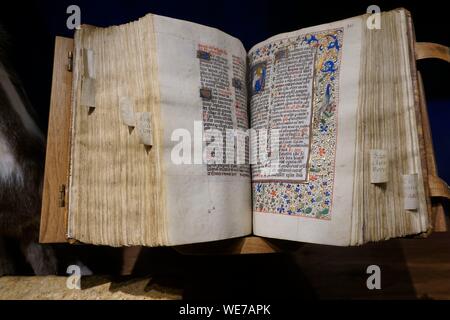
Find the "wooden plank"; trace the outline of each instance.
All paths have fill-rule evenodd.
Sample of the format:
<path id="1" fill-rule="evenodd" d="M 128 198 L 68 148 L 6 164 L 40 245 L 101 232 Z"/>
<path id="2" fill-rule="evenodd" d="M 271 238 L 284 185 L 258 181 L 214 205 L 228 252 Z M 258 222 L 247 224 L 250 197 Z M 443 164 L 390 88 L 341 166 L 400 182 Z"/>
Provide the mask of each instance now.
<path id="1" fill-rule="evenodd" d="M 81 279 L 81 290 L 68 289 L 66 285 L 67 277 L 0 277 L 0 299 L 167 299 L 210 300 L 251 297 L 255 299 L 271 300 L 283 297 L 306 300 L 313 298 L 334 299 L 450 299 L 450 233 L 433 233 L 428 239 L 396 239 L 354 247 L 339 247 L 309 244 L 305 244 L 293 254 L 250 255 L 245 257 L 218 256 L 196 257 L 183 256 L 167 248 L 145 249 L 139 258 L 138 267 L 132 276 L 120 277 L 86 276 Z M 381 273 L 381 290 L 369 290 L 365 284 L 369 276 L 365 271 L 369 265 L 379 265 Z M 111 274 L 117 270 L 114 260 L 105 261 L 103 255 L 93 254 L 91 264 L 97 266 L 104 264 L 107 268 L 105 273 Z M 85 248 L 98 253 L 99 247 Z"/>
<path id="2" fill-rule="evenodd" d="M 274 239 L 264 238 L 256 236 L 249 236 L 245 237 L 224 240 L 209 242 L 176 246 L 172 247 L 180 253 L 190 255 L 205 255 L 212 254 L 216 255 L 255 254 L 262 254 L 294 251 L 301 247 L 302 243 L 293 241 Z"/>
<path id="3" fill-rule="evenodd" d="M 327 299 L 410 299 L 450 299 L 450 235 L 447 231 L 442 233 L 434 233 L 426 239 L 420 239 L 404 238 L 368 244 L 358 247 L 349 248 L 306 244 L 296 253 L 296 260 L 306 279 L 315 292 L 316 297 Z M 381 270 L 381 290 L 367 290 L 366 281 L 369 276 L 366 272 L 366 268 L 371 265 L 378 265 Z"/>
<path id="4" fill-rule="evenodd" d="M 73 50 L 73 39 L 60 37 L 56 37 L 55 42 L 54 60 L 52 84 L 47 143 L 46 159 L 44 177 L 41 216 L 40 239 L 40 243 L 49 243 L 66 242 L 67 216 L 67 191 L 64 198 L 64 206 L 60 207 L 60 189 L 63 184 L 67 190 L 68 182 L 70 147 L 71 96 L 72 74 L 67 68 L 68 60 L 68 52 Z"/>

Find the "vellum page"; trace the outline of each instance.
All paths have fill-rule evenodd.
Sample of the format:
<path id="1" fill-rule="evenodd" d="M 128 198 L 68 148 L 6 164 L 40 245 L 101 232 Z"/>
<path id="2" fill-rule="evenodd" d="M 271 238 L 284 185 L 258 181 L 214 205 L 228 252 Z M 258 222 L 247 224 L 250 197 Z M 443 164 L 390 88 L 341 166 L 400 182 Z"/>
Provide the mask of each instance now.
<path id="1" fill-rule="evenodd" d="M 154 16 L 157 47 L 160 90 L 161 119 L 163 124 L 163 136 L 166 190 L 167 198 L 167 224 L 170 244 L 182 244 L 217 240 L 247 235 L 251 233 L 252 226 L 250 169 L 248 164 L 226 164 L 226 153 L 233 149 L 232 145 L 223 144 L 223 164 L 209 164 L 202 160 L 202 149 L 204 154 L 210 141 L 206 135 L 206 129 L 216 129 L 224 133 L 224 128 L 244 130 L 248 129 L 246 84 L 246 52 L 240 41 L 216 29 L 188 22 L 158 16 Z M 192 143 L 189 150 L 180 151 L 177 147 L 184 139 L 177 138 L 177 129 L 188 131 Z M 188 151 L 191 153 L 184 159 L 193 163 L 174 164 L 172 154 L 184 154 Z M 200 92 L 202 88 L 210 91 L 211 97 L 206 96 L 202 97 Z M 233 79 L 237 79 L 241 86 L 236 85 Z M 197 139 L 202 133 L 204 141 Z"/>
<path id="2" fill-rule="evenodd" d="M 73 124 L 71 173 L 69 191 L 69 236 L 82 242 L 117 246 L 128 245 L 144 245 L 148 246 L 175 245 L 236 237 L 251 233 L 251 195 L 249 165 L 233 165 L 207 164 L 202 161 L 202 150 L 209 142 L 201 140 L 202 133 L 209 127 L 246 129 L 248 125 L 246 105 L 245 70 L 246 53 L 240 41 L 215 29 L 150 14 L 139 20 L 125 25 L 106 28 L 83 28 L 77 33 L 74 78 Z M 178 164 L 171 154 L 184 142 L 189 146 L 177 155 L 191 154 L 191 162 L 200 156 L 200 163 Z M 190 134 L 190 141 L 177 139 L 177 129 Z M 231 85 L 234 77 L 244 84 L 239 90 Z M 86 49 L 92 50 L 90 57 L 92 66 L 86 67 Z M 194 149 L 195 134 L 200 134 L 200 149 Z M 209 89 L 210 96 L 200 97 L 202 88 Z M 199 123 L 199 130 L 194 134 L 194 120 Z M 142 120 L 146 127 L 138 127 Z"/>
<path id="3" fill-rule="evenodd" d="M 358 102 L 358 89 L 361 43 L 361 18 L 354 18 L 275 36 L 255 46 L 249 53 L 252 92 L 251 101 L 251 125 L 253 129 L 279 128 L 279 167 L 276 172 L 264 171 L 264 167 L 270 166 L 274 159 L 252 166 L 253 189 L 254 233 L 261 236 L 307 242 L 340 245 L 348 245 L 350 241 L 352 209 L 353 171 L 354 167 L 356 114 Z M 262 140 L 258 140 L 258 150 Z"/>
<path id="4" fill-rule="evenodd" d="M 249 55 L 253 90 L 251 101 L 252 128 L 280 128 L 280 167 L 276 173 L 262 170 L 275 159 L 253 166 L 253 189 L 254 231 L 257 235 L 309 242 L 339 245 L 354 245 L 425 232 L 428 226 L 426 201 L 419 143 L 419 125 L 414 98 L 414 54 L 412 50 L 406 11 L 399 9 L 381 14 L 381 29 L 366 27 L 367 15 L 275 37 L 253 48 Z M 315 57 L 307 52 L 311 46 Z M 313 72 L 309 67 L 312 63 L 316 67 Z"/>

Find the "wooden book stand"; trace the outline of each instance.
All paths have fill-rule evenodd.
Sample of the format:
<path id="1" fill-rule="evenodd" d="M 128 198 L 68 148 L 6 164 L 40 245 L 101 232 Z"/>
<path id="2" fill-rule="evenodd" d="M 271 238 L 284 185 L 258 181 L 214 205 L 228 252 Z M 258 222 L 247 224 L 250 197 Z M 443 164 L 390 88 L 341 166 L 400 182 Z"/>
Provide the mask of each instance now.
<path id="1" fill-rule="evenodd" d="M 66 237 L 67 225 L 67 201 L 66 188 L 68 184 L 70 149 L 71 105 L 72 80 L 71 63 L 73 48 L 73 39 L 56 37 L 48 133 L 41 218 L 40 243 L 51 243 L 74 242 Z M 420 128 L 422 157 L 425 174 L 428 178 L 429 214 L 433 223 L 432 228 L 436 231 L 446 231 L 445 218 L 442 203 L 430 198 L 450 198 L 450 191 L 444 182 L 438 178 L 435 161 L 430 128 L 421 78 L 418 73 L 419 96 L 417 98 L 417 112 L 422 124 L 422 128 Z M 283 251 L 291 251 L 300 247 L 301 243 L 289 241 L 270 239 L 253 236 L 205 243 L 178 246 L 174 247 L 177 251 L 186 254 L 242 254 L 271 253 Z M 439 58 L 450 62 L 450 54 L 448 48 L 439 45 L 427 43 L 416 43 L 416 59 L 427 58 Z"/>

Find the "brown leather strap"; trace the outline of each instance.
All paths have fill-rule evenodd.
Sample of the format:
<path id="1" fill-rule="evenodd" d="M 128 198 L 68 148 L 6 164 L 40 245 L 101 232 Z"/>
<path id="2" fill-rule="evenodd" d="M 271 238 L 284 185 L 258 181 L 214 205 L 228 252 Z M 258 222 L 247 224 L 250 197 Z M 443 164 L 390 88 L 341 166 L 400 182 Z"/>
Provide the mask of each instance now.
<path id="1" fill-rule="evenodd" d="M 416 60 L 431 58 L 435 58 L 440 59 L 446 61 L 450 63 L 450 48 L 446 46 L 434 43 L 426 42 L 416 42 L 415 46 Z"/>
<path id="2" fill-rule="evenodd" d="M 428 178 L 429 187 L 430 191 L 430 196 L 433 197 L 443 197 L 449 199 L 450 199 L 450 189 L 446 182 L 442 180 L 442 179 L 438 177 L 433 175 L 429 175 Z"/>

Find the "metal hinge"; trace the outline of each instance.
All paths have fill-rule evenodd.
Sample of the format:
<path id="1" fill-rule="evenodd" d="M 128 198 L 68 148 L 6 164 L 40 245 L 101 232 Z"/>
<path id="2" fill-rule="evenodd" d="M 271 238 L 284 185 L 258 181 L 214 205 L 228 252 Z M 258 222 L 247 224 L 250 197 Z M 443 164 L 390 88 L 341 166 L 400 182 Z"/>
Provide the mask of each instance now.
<path id="1" fill-rule="evenodd" d="M 70 72 L 72 72 L 73 68 L 73 53 L 72 51 L 68 51 L 68 59 L 67 70 Z"/>
<path id="2" fill-rule="evenodd" d="M 65 186 L 63 183 L 60 187 L 59 192 L 59 207 L 65 207 Z"/>

